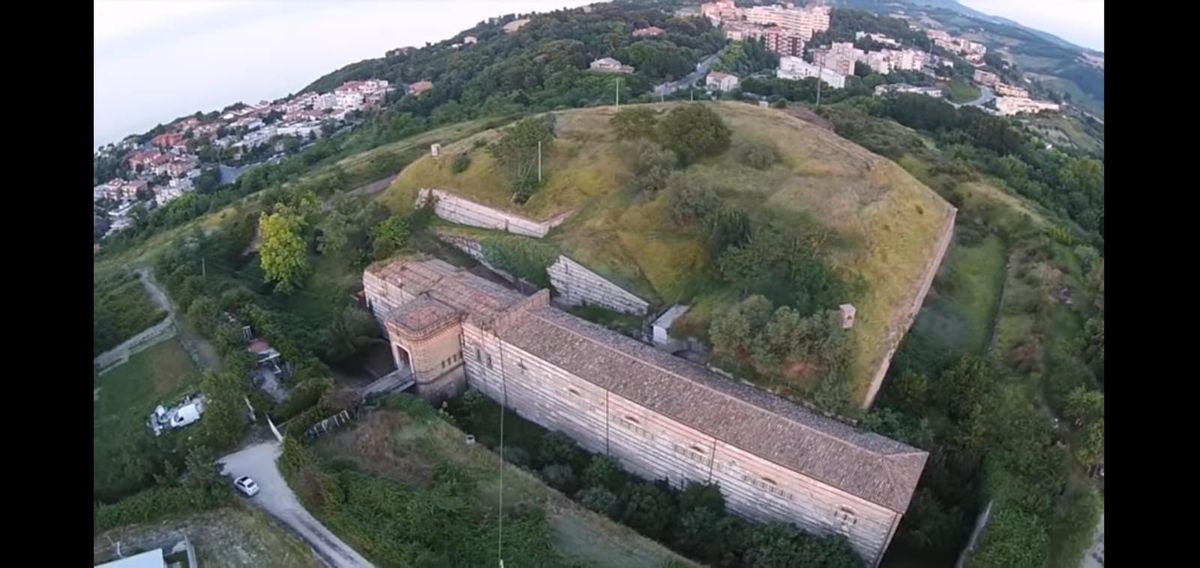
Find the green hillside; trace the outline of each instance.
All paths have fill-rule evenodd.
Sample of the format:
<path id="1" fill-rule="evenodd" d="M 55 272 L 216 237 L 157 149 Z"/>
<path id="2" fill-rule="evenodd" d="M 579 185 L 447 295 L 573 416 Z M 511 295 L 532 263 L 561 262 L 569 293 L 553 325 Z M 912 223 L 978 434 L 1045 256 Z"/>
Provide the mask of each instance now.
<path id="1" fill-rule="evenodd" d="M 870 376 L 887 355 L 889 333 L 908 312 L 949 211 L 948 204 L 898 166 L 786 112 L 730 102 L 710 104 L 732 129 L 732 150 L 692 165 L 684 175 L 704 178 L 720 189 L 720 197 L 751 212 L 755 217 L 791 225 L 811 225 L 828 235 L 820 251 L 844 274 L 861 276 L 866 285 L 854 296 L 844 300 L 856 306 L 855 353 L 850 372 L 858 399 L 865 396 Z M 688 303 L 695 307 L 674 331 L 705 337 L 712 316 L 739 295 L 714 277 L 714 262 L 698 230 L 677 228 L 671 221 L 666 191 L 647 200 L 624 189 L 629 174 L 620 156 L 620 143 L 608 122 L 616 111 L 607 107 L 557 113 L 557 141 L 543 160 L 546 184 L 523 205 L 514 205 L 507 185 L 485 147 L 500 134 L 494 131 L 481 133 L 443 148 L 441 157 L 424 156 L 404 170 L 382 198 L 396 212 L 411 208 L 419 188 L 432 187 L 453 191 L 479 202 L 539 219 L 573 211 L 569 219 L 547 237 L 548 244 L 656 304 Z M 736 157 L 738 148 L 755 140 L 773 140 L 782 151 L 782 163 L 761 171 L 742 164 Z M 468 153 L 471 165 L 459 174 L 453 173 L 450 155 Z M 681 103 L 644 105 L 662 112 Z M 487 235 L 488 231 L 464 230 L 465 235 Z"/>

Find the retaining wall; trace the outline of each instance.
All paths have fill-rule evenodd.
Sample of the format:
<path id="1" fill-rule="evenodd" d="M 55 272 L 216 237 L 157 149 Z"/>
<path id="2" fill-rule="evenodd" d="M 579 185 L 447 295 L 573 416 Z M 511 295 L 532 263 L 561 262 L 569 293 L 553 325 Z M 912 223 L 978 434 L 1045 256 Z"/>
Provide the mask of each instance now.
<path id="1" fill-rule="evenodd" d="M 433 188 L 421 188 L 418 193 L 416 205 L 421 207 L 431 194 L 437 199 L 435 213 L 438 217 L 451 222 L 470 226 L 504 231 L 519 235 L 537 238 L 543 238 L 553 228 L 559 225 L 569 217 L 570 213 L 561 214 L 544 221 L 536 221 L 523 216 L 474 202 L 445 190 Z"/>

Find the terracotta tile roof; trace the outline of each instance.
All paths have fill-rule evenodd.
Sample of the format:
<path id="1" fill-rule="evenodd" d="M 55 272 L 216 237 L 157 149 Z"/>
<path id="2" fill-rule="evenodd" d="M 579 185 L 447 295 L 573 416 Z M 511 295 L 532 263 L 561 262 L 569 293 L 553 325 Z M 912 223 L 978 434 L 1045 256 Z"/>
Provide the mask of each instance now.
<path id="1" fill-rule="evenodd" d="M 707 369 L 551 307 L 534 309 L 509 321 L 500 334 L 505 341 L 579 377 L 731 445 L 842 490 L 898 512 L 905 512 L 928 456 L 927 452 L 813 413 L 803 407 L 756 388 L 718 376 Z"/>
<path id="2" fill-rule="evenodd" d="M 424 335 L 440 329 L 452 321 L 457 321 L 460 316 L 460 311 L 433 298 L 428 293 L 390 311 L 386 317 L 388 321 L 410 335 Z"/>
<path id="3" fill-rule="evenodd" d="M 859 497 L 898 512 L 905 512 L 928 457 L 927 452 L 822 416 L 755 387 L 721 377 L 707 369 L 549 306 L 521 309 L 526 297 L 438 259 L 402 259 L 370 267 L 368 271 L 413 295 L 422 296 L 389 313 L 388 319 L 400 325 L 420 325 L 454 311 L 478 326 L 496 325 L 496 332 L 506 342 L 572 374 L 728 444 Z"/>

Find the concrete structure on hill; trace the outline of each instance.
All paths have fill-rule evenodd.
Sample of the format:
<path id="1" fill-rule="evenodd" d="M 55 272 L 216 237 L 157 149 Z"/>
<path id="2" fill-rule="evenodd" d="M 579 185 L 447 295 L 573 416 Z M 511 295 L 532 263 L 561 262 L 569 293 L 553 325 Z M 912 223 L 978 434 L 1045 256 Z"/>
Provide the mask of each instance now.
<path id="1" fill-rule="evenodd" d="M 676 487 L 692 481 L 718 484 L 731 511 L 759 521 L 789 521 L 815 534 L 843 534 L 870 566 L 878 565 L 910 501 L 928 456 L 926 452 L 818 415 L 802 407 L 566 313 L 549 305 L 549 290 L 525 296 L 434 258 L 409 258 L 374 264 L 363 273 L 368 306 L 386 330 L 397 365 L 412 368 L 419 395 L 437 399 L 458 392 L 468 385 L 539 425 L 568 434 L 587 450 L 612 456 L 631 472 L 649 479 L 665 478 Z"/>

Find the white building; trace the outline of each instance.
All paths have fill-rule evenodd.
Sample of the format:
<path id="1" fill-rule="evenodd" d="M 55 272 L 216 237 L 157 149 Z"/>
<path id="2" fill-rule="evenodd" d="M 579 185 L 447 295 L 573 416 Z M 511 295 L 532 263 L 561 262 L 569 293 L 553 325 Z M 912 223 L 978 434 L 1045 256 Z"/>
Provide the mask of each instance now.
<path id="1" fill-rule="evenodd" d="M 276 134 L 282 136 L 290 136 L 307 137 L 311 134 L 319 137 L 321 133 L 321 127 L 320 123 L 312 122 L 300 123 L 281 126 L 276 129 Z"/>
<path id="2" fill-rule="evenodd" d="M 889 74 L 892 68 L 891 59 L 886 51 L 880 51 L 878 52 L 867 52 L 862 59 L 862 62 L 869 66 L 874 72 L 885 75 Z"/>
<path id="3" fill-rule="evenodd" d="M 1057 111 L 1061 108 L 1058 104 L 1051 102 L 1034 100 L 1024 97 L 1008 97 L 1002 96 L 995 99 L 996 107 L 1000 114 L 1007 116 L 1023 113 L 1035 113 L 1043 111 Z"/>
<path id="4" fill-rule="evenodd" d="M 605 57 L 590 62 L 590 69 L 594 71 L 609 73 L 632 73 L 635 69 L 631 66 L 625 65 L 613 58 L 609 57 Z"/>
<path id="5" fill-rule="evenodd" d="M 884 34 L 874 33 L 869 33 L 862 31 L 858 31 L 855 35 L 855 40 L 863 39 L 864 37 L 869 38 L 876 43 L 893 47 L 900 47 L 900 43 Z"/>
<path id="6" fill-rule="evenodd" d="M 184 192 L 182 189 L 177 187 L 162 186 L 155 189 L 155 202 L 160 207 L 181 196 Z"/>
<path id="7" fill-rule="evenodd" d="M 818 66 L 835 72 L 841 75 L 853 75 L 855 70 L 855 63 L 865 58 L 865 52 L 856 48 L 849 42 L 833 42 L 830 48 L 819 50 L 814 50 L 814 63 Z"/>
<path id="8" fill-rule="evenodd" d="M 885 85 L 880 85 L 875 88 L 874 93 L 877 97 L 892 93 L 905 93 L 918 94 L 940 98 L 944 97 L 944 92 L 940 89 L 936 87 L 931 87 L 915 86 L 907 84 L 889 84 Z"/>
<path id="9" fill-rule="evenodd" d="M 717 90 L 725 92 L 734 90 L 739 85 L 739 78 L 734 75 L 721 72 L 710 72 L 706 78 L 706 88 L 712 90 Z"/>
<path id="10" fill-rule="evenodd" d="M 1009 85 L 1003 83 L 999 83 L 994 86 L 996 94 L 1000 96 L 1028 98 L 1029 94 L 1027 90 L 1023 88 Z"/>
<path id="11" fill-rule="evenodd" d="M 780 57 L 779 67 L 777 71 L 777 77 L 783 79 L 798 80 L 815 76 L 833 88 L 845 88 L 846 76 L 829 69 L 822 69 L 818 66 L 806 62 L 799 57 L 789 56 Z"/>

